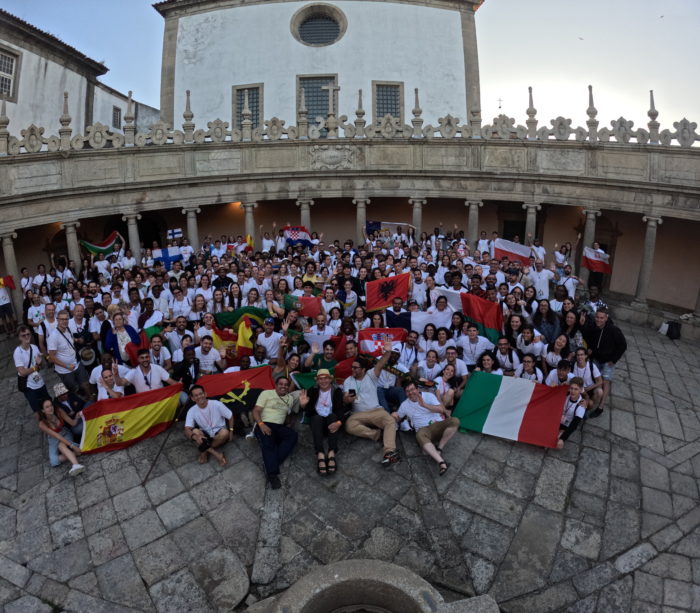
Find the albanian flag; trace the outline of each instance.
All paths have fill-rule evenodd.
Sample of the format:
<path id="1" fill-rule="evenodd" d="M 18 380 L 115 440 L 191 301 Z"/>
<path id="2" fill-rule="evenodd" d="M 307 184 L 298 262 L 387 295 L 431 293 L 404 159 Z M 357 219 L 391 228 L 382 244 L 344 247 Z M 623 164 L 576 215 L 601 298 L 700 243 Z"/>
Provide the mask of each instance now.
<path id="1" fill-rule="evenodd" d="M 372 281 L 366 282 L 366 305 L 367 311 L 373 311 L 383 309 L 391 306 L 394 298 L 401 298 L 403 302 L 407 301 L 409 289 L 410 273 L 404 273 L 394 277 L 384 278 Z"/>
<path id="2" fill-rule="evenodd" d="M 230 373 L 208 375 L 202 376 L 196 383 L 204 387 L 207 397 L 218 400 L 235 413 L 251 411 L 261 391 L 265 390 L 274 389 L 274 383 L 272 377 L 272 368 L 267 366 Z"/>

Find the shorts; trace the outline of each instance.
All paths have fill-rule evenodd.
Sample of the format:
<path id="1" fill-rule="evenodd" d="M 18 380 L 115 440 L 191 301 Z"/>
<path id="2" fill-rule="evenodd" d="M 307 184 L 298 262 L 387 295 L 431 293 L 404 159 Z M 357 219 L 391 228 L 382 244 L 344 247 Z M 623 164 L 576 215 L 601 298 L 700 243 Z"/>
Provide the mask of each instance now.
<path id="1" fill-rule="evenodd" d="M 48 436 L 48 445 L 49 459 L 51 466 L 55 467 L 60 465 L 61 462 L 59 456 L 60 452 L 58 448 L 60 443 L 59 440 L 52 436 Z M 70 429 L 64 426 L 60 433 L 61 436 L 72 443 L 74 442 L 73 435 Z"/>
<path id="2" fill-rule="evenodd" d="M 598 367 L 602 376 L 603 380 L 607 381 L 611 381 L 613 378 L 615 370 L 615 364 L 610 365 L 609 363 L 601 363 L 596 361 L 595 363 Z"/>
<path id="3" fill-rule="evenodd" d="M 451 427 L 459 428 L 460 420 L 454 417 L 449 417 L 442 421 L 435 422 L 418 430 L 416 434 L 416 439 L 419 445 L 422 447 L 427 443 L 439 441 L 445 430 Z"/>
<path id="4" fill-rule="evenodd" d="M 13 317 L 13 311 L 11 303 L 5 303 L 7 304 L 0 305 L 0 317 L 4 317 L 11 318 Z"/>

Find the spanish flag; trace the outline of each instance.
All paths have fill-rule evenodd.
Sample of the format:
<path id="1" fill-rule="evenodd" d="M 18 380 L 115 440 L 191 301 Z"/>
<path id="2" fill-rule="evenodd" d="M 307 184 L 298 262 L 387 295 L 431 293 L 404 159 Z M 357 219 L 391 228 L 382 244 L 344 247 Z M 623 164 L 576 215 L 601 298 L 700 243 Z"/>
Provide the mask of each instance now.
<path id="1" fill-rule="evenodd" d="M 252 321 L 246 316 L 245 316 L 238 326 L 238 333 L 236 343 L 237 355 L 239 358 L 245 355 L 252 355 L 254 348 L 252 337 L 253 337 Z"/>
<path id="2" fill-rule="evenodd" d="M 222 347 L 228 347 L 236 344 L 236 335 L 231 331 L 226 329 L 220 328 L 215 325 L 213 325 L 211 334 L 213 341 L 214 348 L 219 349 Z"/>
<path id="3" fill-rule="evenodd" d="M 115 399 L 101 400 L 83 409 L 84 426 L 81 442 L 82 453 L 93 453 L 118 450 L 129 446 L 143 439 L 153 437 L 167 429 L 174 419 L 179 402 L 179 397 L 183 384 L 179 384 Z"/>

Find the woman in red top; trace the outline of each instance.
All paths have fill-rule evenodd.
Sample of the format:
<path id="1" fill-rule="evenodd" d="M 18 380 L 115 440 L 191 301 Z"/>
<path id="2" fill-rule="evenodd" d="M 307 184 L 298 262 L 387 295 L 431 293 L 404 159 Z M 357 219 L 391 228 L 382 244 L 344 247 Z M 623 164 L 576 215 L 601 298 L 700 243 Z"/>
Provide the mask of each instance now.
<path id="1" fill-rule="evenodd" d="M 75 426 L 81 413 L 76 414 L 76 419 L 72 419 L 61 409 L 56 410 L 51 399 L 47 398 L 42 402 L 41 409 L 38 413 L 40 429 L 47 434 L 49 449 L 49 459 L 52 466 L 59 466 L 62 461 L 70 461 L 72 466 L 69 472 L 69 476 L 75 476 L 84 471 L 84 467 L 77 462 L 76 454 L 80 454 L 80 447 L 74 443 L 72 433 L 68 425 Z"/>

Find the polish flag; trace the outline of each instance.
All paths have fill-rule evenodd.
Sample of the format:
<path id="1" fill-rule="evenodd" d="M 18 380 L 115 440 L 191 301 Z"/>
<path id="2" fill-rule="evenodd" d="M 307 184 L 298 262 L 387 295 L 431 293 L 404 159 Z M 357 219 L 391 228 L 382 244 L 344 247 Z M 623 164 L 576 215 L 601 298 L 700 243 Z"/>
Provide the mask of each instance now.
<path id="1" fill-rule="evenodd" d="M 530 261 L 531 249 L 529 246 L 499 238 L 495 240 L 494 247 L 494 257 L 499 260 L 505 256 L 511 261 L 516 260 L 520 261 L 525 266 L 530 266 Z"/>
<path id="2" fill-rule="evenodd" d="M 613 273 L 609 261 L 609 255 L 593 249 L 589 247 L 584 247 L 582 265 L 591 271 L 609 274 Z"/>

